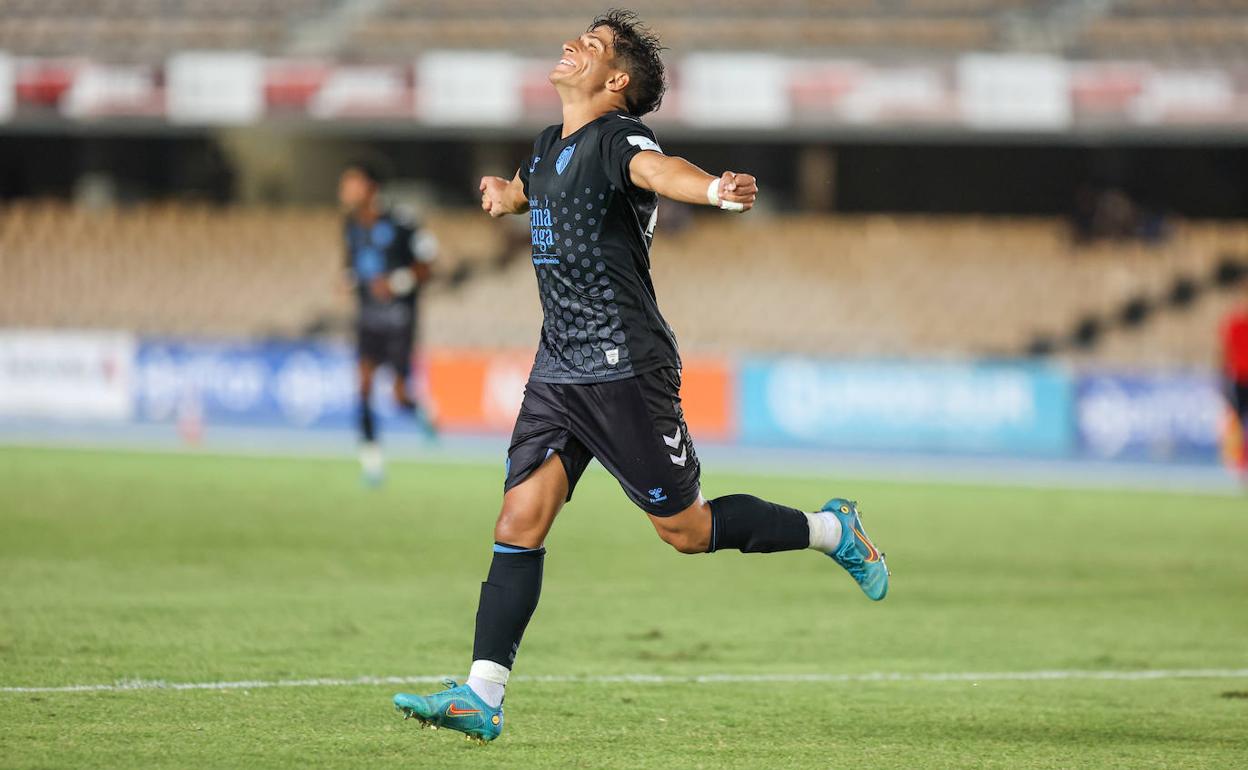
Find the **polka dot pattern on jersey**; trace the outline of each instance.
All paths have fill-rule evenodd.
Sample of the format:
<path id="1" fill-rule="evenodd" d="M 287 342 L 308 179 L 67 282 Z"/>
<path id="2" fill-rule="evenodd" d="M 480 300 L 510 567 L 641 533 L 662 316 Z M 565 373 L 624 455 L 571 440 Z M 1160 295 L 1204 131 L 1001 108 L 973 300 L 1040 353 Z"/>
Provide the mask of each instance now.
<path id="1" fill-rule="evenodd" d="M 588 383 L 629 377 L 642 367 L 680 366 L 674 338 L 658 310 L 649 274 L 649 244 L 655 197 L 642 191 L 618 186 L 637 145 L 627 137 L 650 131 L 637 121 L 609 115 L 563 138 L 558 126 L 549 128 L 535 144 L 526 184 L 534 227 L 534 264 L 544 318 L 541 340 L 531 377 L 548 382 Z"/>

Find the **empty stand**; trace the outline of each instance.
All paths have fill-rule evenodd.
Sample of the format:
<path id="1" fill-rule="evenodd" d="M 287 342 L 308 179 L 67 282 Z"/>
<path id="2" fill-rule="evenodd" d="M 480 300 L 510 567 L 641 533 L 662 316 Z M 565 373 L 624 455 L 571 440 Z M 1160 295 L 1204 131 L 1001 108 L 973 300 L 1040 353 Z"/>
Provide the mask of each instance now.
<path id="1" fill-rule="evenodd" d="M 1072 53 L 1104 57 L 1121 56 L 1180 59 L 1217 58 L 1240 59 L 1248 43 L 1248 0 L 1118 0 L 1104 17 L 1092 20 L 1085 28 L 1072 47 Z"/>
<path id="2" fill-rule="evenodd" d="M 676 49 L 776 48 L 786 50 L 936 51 L 991 48 L 996 44 L 998 19 L 1002 14 L 1045 5 L 1037 0 L 782 0 L 762 6 L 743 0 L 694 0 L 684 3 L 640 2 L 636 9 L 663 34 L 666 44 Z M 0 0 L 0 48 L 22 55 L 89 55 L 111 61 L 154 61 L 185 49 L 244 49 L 279 55 L 288 49 L 294 27 L 309 20 L 332 19 L 345 2 L 340 0 Z M 357 16 L 345 14 L 342 55 L 373 60 L 408 60 L 425 48 L 493 48 L 545 52 L 602 10 L 602 5 L 580 0 L 546 1 L 463 0 L 454 4 L 424 0 L 392 0 Z"/>
<path id="3" fill-rule="evenodd" d="M 336 5 L 338 0 L 101 0 L 0 0 L 0 49 L 21 55 L 66 56 L 90 56 L 113 62 L 156 62 L 178 51 L 202 49 L 247 50 L 271 53 L 280 52 L 292 29 L 301 22 L 323 15 Z"/>
<path id="4" fill-rule="evenodd" d="M 675 234 L 659 230 L 654 249 L 654 278 L 661 305 L 687 352 L 795 352 L 821 355 L 922 356 L 1017 353 L 1035 333 L 1065 334 L 1082 314 L 1110 312 L 1134 296 L 1164 297 L 1178 274 L 1202 279 L 1223 253 L 1248 254 L 1248 224 L 1178 222 L 1173 238 L 1159 247 L 1133 243 L 1073 247 L 1064 223 L 1048 219 L 792 216 L 769 218 L 708 215 Z M 88 212 L 54 203 L 25 202 L 0 209 L 0 326 L 125 328 L 153 334 L 295 336 L 327 316 L 346 322 L 350 304 L 340 287 L 339 215 L 327 208 L 224 208 L 171 204 Z M 531 266 L 520 252 L 504 268 L 495 266 L 523 220 L 492 221 L 474 211 L 440 211 L 425 218 L 443 244 L 442 278 L 473 267 L 472 278 L 454 285 L 444 279 L 428 291 L 424 319 L 426 339 L 437 344 L 489 347 L 532 347 L 540 324 Z M 1186 310 L 1156 314 L 1136 331 L 1111 334 L 1089 356 L 1121 364 L 1206 364 L 1214 358 L 1214 330 L 1226 298 L 1213 292 Z"/>
<path id="5" fill-rule="evenodd" d="M 886 56 L 941 55 L 967 50 L 997 50 L 1040 38 L 1072 55 L 1099 57 L 1128 56 L 1196 58 L 1210 56 L 1239 58 L 1248 43 L 1248 0 L 1123 0 L 1070 12 L 1077 4 L 1022 0 L 778 0 L 762 5 L 744 0 L 691 0 L 681 3 L 640 1 L 633 4 L 674 51 L 756 49 Z M 578 0 L 462 0 L 452 3 L 429 0 L 397 0 L 359 5 L 360 13 L 343 12 L 355 3 L 347 0 L 0 0 L 0 49 L 23 55 L 88 55 L 111 61 L 157 61 L 181 49 L 243 49 L 278 55 L 291 52 L 295 31 L 302 23 L 319 21 L 342 28 L 331 38 L 338 54 L 354 59 L 408 61 L 427 48 L 497 48 L 531 53 L 546 52 L 603 9 L 601 4 Z M 1073 20 L 1076 27 L 1058 37 L 1019 34 L 1019 25 L 1050 31 Z"/>

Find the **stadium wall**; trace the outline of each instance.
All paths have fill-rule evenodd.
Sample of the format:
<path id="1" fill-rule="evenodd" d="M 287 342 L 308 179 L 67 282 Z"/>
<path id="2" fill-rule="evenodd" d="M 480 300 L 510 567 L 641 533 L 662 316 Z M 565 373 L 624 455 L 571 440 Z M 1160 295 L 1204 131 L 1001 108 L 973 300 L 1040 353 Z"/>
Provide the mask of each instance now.
<path id="1" fill-rule="evenodd" d="M 967 52 L 954 57 L 889 62 L 850 57 L 788 56 L 764 52 L 698 52 L 675 58 L 667 108 L 652 116 L 656 123 L 677 132 L 724 133 L 724 115 L 733 115 L 732 136 L 773 132 L 856 133 L 903 130 L 909 138 L 956 129 L 977 134 L 1025 132 L 1048 134 L 1123 132 L 1149 134 L 1202 132 L 1205 136 L 1238 132 L 1248 120 L 1248 66 L 1239 60 L 1195 65 L 1138 59 L 1076 60 L 1033 54 Z M 557 114 L 557 96 L 548 84 L 549 59 L 518 56 L 501 51 L 428 50 L 412 61 L 360 65 L 313 58 L 268 58 L 241 51 L 189 51 L 175 54 L 161 64 L 120 64 L 83 57 L 13 57 L 0 50 L 0 124 L 39 126 L 65 121 L 89 127 L 122 119 L 133 127 L 239 126 L 269 121 L 367 125 L 373 130 L 486 131 L 527 134 Z"/>
<path id="2" fill-rule="evenodd" d="M 945 362 L 690 357 L 685 363 L 683 399 L 691 432 L 701 440 L 763 446 L 1205 462 L 1217 461 L 1224 408 L 1215 377 L 1209 372 L 1077 370 L 1035 361 Z M 355 420 L 354 359 L 347 345 L 315 341 L 256 341 L 147 338 L 121 332 L 0 330 L 0 438 L 5 423 L 34 420 L 166 424 L 197 433 L 217 425 L 348 430 Z M 506 435 L 518 410 L 532 357 L 529 352 L 435 349 L 424 354 L 418 379 L 444 430 L 454 433 Z M 389 397 L 376 399 L 383 418 L 395 416 Z M 392 420 L 387 429 L 412 430 L 405 420 Z M 383 376 L 376 386 L 383 395 L 391 385 Z"/>

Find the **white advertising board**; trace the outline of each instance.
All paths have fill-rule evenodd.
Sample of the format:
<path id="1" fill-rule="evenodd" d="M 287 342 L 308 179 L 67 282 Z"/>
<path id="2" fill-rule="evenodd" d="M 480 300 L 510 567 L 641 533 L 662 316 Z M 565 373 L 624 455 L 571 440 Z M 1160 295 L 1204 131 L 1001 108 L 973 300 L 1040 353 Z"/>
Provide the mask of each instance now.
<path id="1" fill-rule="evenodd" d="M 696 54 L 685 57 L 682 62 L 679 101 L 682 118 L 691 125 L 710 128 L 734 129 L 743 127 L 756 128 L 784 127 L 790 123 L 791 103 L 789 88 L 790 63 L 780 57 L 768 54 Z"/>
<path id="2" fill-rule="evenodd" d="M 87 419 L 124 420 L 131 416 L 133 399 L 132 388 L 136 343 L 132 334 L 119 332 L 86 332 L 0 329 L 0 416 L 49 418 L 71 420 Z"/>
<path id="3" fill-rule="evenodd" d="M 194 124 L 245 124 L 257 121 L 263 115 L 265 103 L 263 58 L 247 52 L 190 51 L 175 54 L 168 60 L 166 70 L 167 112 L 170 122 Z"/>
<path id="4" fill-rule="evenodd" d="M 0 122 L 6 122 L 12 118 L 16 105 L 16 68 L 13 58 L 4 51 L 0 51 Z"/>
<path id="5" fill-rule="evenodd" d="M 963 121 L 972 128 L 991 130 L 1061 130 L 1069 127 L 1072 121 L 1069 68 L 1067 63 L 1060 58 L 1041 55 L 995 54 L 975 53 L 960 57 L 956 68 L 960 107 Z"/>
<path id="6" fill-rule="evenodd" d="M 520 117 L 522 105 L 518 62 L 511 54 L 499 52 L 432 51 L 421 57 L 417 64 L 418 77 L 416 107 L 418 120 L 437 125 L 487 126 L 512 124 Z"/>

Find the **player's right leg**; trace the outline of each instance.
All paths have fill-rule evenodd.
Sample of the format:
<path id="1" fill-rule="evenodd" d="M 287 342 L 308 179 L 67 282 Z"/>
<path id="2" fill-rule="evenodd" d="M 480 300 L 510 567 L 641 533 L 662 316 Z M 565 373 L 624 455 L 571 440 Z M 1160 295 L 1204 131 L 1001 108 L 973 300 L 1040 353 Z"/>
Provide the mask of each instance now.
<path id="1" fill-rule="evenodd" d="M 494 554 L 488 576 L 482 585 L 477 614 L 472 666 L 467 682 L 461 686 L 449 679 L 445 690 L 427 696 L 399 693 L 393 698 L 396 709 L 425 726 L 450 728 L 482 742 L 496 739 L 503 729 L 503 695 L 520 641 L 539 600 L 545 551 L 542 545 L 567 494 L 568 482 L 559 456 L 552 454 L 528 478 L 507 492 L 495 528 Z"/>
<path id="2" fill-rule="evenodd" d="M 379 485 L 384 477 L 384 465 L 381 451 L 376 439 L 376 421 L 372 403 L 372 389 L 377 366 L 376 362 L 361 349 L 357 364 L 358 409 L 357 416 L 360 441 L 359 456 L 364 481 L 370 485 Z"/>
<path id="3" fill-rule="evenodd" d="M 590 458 L 588 452 L 562 428 L 561 402 L 555 386 L 539 383 L 529 383 L 508 454 L 504 501 L 496 524 L 492 561 L 487 580 L 482 584 L 477 615 L 472 665 L 467 682 L 460 686 L 451 681 L 447 690 L 428 696 L 397 694 L 393 700 L 397 709 L 427 725 L 450 728 L 482 741 L 494 740 L 501 732 L 503 724 L 502 703 L 505 689 L 524 631 L 537 605 L 540 593 L 545 552 L 543 544 L 555 518 L 570 495 Z"/>

